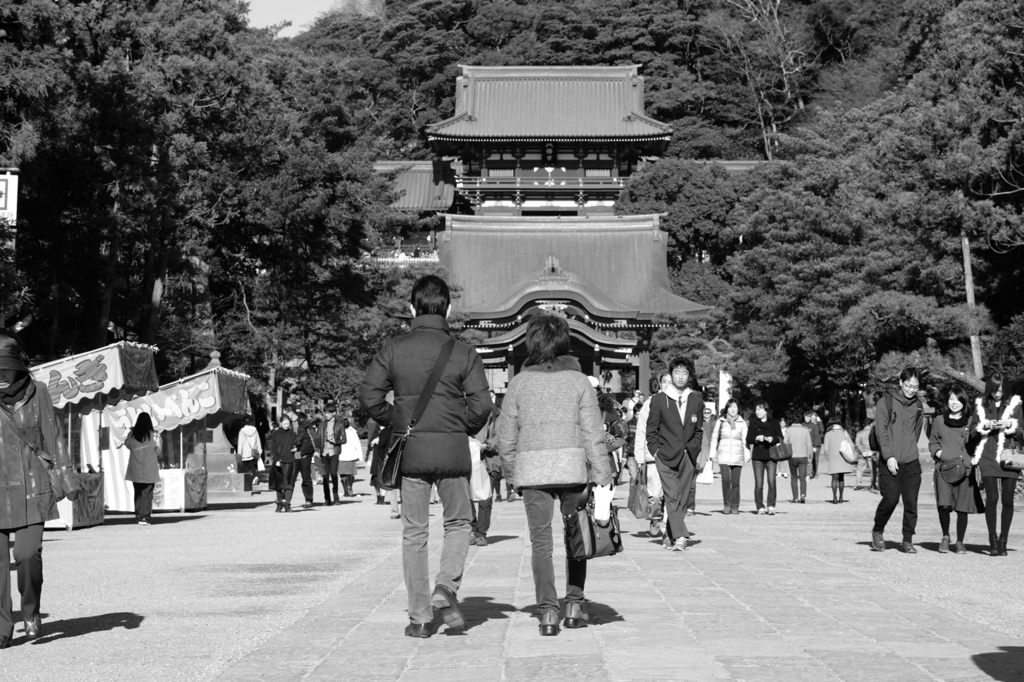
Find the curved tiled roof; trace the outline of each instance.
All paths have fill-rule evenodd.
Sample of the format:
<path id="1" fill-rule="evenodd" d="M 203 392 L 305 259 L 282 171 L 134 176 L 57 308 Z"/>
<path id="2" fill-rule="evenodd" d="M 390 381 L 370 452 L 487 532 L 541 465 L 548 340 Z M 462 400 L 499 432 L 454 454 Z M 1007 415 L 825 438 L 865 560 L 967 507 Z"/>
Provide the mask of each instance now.
<path id="1" fill-rule="evenodd" d="M 457 79 L 457 110 L 453 117 L 426 127 L 430 139 L 477 139 L 508 140 L 531 139 L 580 140 L 597 138 L 626 140 L 667 139 L 671 132 L 671 127 L 644 115 L 644 85 L 635 65 L 602 67 L 493 67 L 463 66 L 463 76 Z"/>
<path id="2" fill-rule="evenodd" d="M 700 317 L 712 309 L 672 293 L 667 266 L 667 235 L 658 228 L 658 216 L 564 217 L 484 217 L 448 215 L 446 230 L 439 238 L 440 261 L 463 294 L 454 302 L 458 310 L 480 320 L 516 316 L 529 302 L 544 299 L 567 299 L 576 301 L 592 315 L 617 319 L 650 319 L 661 312 Z"/>
<path id="3" fill-rule="evenodd" d="M 406 211 L 446 211 L 451 207 L 454 200 L 454 185 L 446 181 L 444 175 L 451 170 L 447 163 L 436 161 L 381 161 L 374 163 L 374 170 L 378 172 L 397 172 L 395 179 L 395 190 L 401 196 L 391 205 L 395 208 Z"/>

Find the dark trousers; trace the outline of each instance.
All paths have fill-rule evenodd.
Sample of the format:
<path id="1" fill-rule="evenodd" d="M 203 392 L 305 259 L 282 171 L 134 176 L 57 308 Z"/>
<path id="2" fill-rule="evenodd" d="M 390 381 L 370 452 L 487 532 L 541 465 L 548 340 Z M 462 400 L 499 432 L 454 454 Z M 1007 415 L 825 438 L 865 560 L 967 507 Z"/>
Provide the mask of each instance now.
<path id="1" fill-rule="evenodd" d="M 821 447 L 812 447 L 812 453 L 810 462 L 810 466 L 811 478 L 817 477 L 818 471 L 818 463 Z"/>
<path id="2" fill-rule="evenodd" d="M 16 529 L 0 529 L 3 547 L 0 551 L 0 636 L 13 637 L 14 630 L 10 558 L 8 549 L 11 533 L 15 535 L 13 554 L 18 586 L 21 597 L 21 610 L 24 621 L 35 617 L 39 612 L 40 598 L 43 581 L 42 546 L 43 524 L 36 524 Z"/>
<path id="3" fill-rule="evenodd" d="M 238 469 L 240 473 L 248 473 L 252 475 L 254 480 L 258 477 L 258 467 L 256 458 L 249 460 L 241 460 Z"/>
<path id="4" fill-rule="evenodd" d="M 326 503 L 332 502 L 331 491 L 333 488 L 333 502 L 339 501 L 338 490 L 338 454 L 332 455 L 321 455 L 321 459 L 325 472 L 323 478 L 324 499 Z"/>
<path id="5" fill-rule="evenodd" d="M 274 478 L 277 492 L 277 502 L 280 504 L 290 504 L 293 496 L 294 484 L 297 474 L 297 462 L 281 462 L 277 473 Z"/>
<path id="6" fill-rule="evenodd" d="M 149 519 L 152 514 L 153 495 L 155 484 L 151 483 L 141 483 L 133 482 L 135 514 L 138 520 Z"/>
<path id="7" fill-rule="evenodd" d="M 691 486 L 687 500 L 686 508 L 690 510 L 695 512 L 695 505 L 697 485 L 697 473 L 695 470 L 695 474 L 692 481 Z"/>
<path id="8" fill-rule="evenodd" d="M 486 537 L 490 527 L 493 504 L 493 498 L 485 501 L 474 503 L 474 511 L 472 525 L 472 530 L 476 535 Z"/>
<path id="9" fill-rule="evenodd" d="M 312 455 L 300 457 L 296 461 L 296 467 L 293 474 L 292 481 L 293 486 L 301 472 L 302 478 L 301 489 L 306 502 L 311 504 L 313 501 L 313 482 L 311 470 Z"/>
<path id="10" fill-rule="evenodd" d="M 695 465 L 688 455 L 684 455 L 678 469 L 670 467 L 660 459 L 656 460 L 656 466 L 662 482 L 663 493 L 665 501 L 666 531 L 669 540 L 673 542 L 681 538 L 689 538 L 690 534 L 685 524 L 685 511 L 693 481 L 696 474 Z"/>
<path id="11" fill-rule="evenodd" d="M 912 541 L 916 529 L 918 496 L 922 477 L 922 469 L 919 460 L 900 464 L 895 476 L 890 472 L 885 462 L 880 462 L 879 471 L 879 486 L 881 498 L 875 514 L 873 531 L 879 533 L 883 532 L 901 498 L 903 503 L 903 541 L 908 542 Z"/>
<path id="12" fill-rule="evenodd" d="M 752 460 L 755 487 L 754 492 L 755 505 L 758 510 L 764 508 L 763 497 L 763 491 L 766 475 L 768 480 L 768 492 L 767 507 L 775 507 L 777 499 L 777 489 L 776 484 L 777 462 L 769 460 Z"/>
<path id="13" fill-rule="evenodd" d="M 728 509 L 735 510 L 739 508 L 740 500 L 740 481 L 742 466 L 720 465 L 720 470 L 723 498 L 723 506 Z"/>
<path id="14" fill-rule="evenodd" d="M 502 475 L 500 470 L 494 472 L 490 472 L 489 475 L 491 480 L 493 492 L 493 498 L 499 501 L 501 500 L 501 485 Z"/>
<path id="15" fill-rule="evenodd" d="M 791 475 L 791 487 L 793 499 L 796 500 L 806 497 L 806 485 L 808 462 L 807 458 L 791 458 L 789 461 L 789 468 Z"/>
<path id="16" fill-rule="evenodd" d="M 553 562 L 552 518 L 554 511 L 554 500 L 558 497 L 563 518 L 586 505 L 588 498 L 587 486 L 582 485 L 539 489 L 527 488 L 523 490 L 523 498 L 531 540 L 533 573 L 537 603 L 541 613 L 558 608 L 558 603 Z M 583 560 L 566 560 L 566 584 L 565 603 L 581 603 L 584 599 L 584 592 L 587 573 L 587 562 Z"/>

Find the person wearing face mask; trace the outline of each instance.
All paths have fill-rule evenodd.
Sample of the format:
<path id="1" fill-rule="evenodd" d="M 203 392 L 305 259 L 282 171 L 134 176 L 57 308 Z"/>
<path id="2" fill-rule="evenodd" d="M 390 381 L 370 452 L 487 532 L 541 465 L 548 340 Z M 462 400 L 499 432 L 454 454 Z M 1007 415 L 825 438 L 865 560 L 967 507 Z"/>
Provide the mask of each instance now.
<path id="1" fill-rule="evenodd" d="M 742 468 L 750 459 L 750 453 L 747 444 L 748 423 L 741 417 L 738 402 L 731 398 L 726 404 L 719 419 L 714 423 L 711 439 L 710 458 L 718 464 L 722 483 L 723 505 L 722 514 L 739 514 L 740 494 L 740 481 Z"/>
<path id="2" fill-rule="evenodd" d="M 783 442 L 783 436 L 779 423 L 771 418 L 770 410 L 766 402 L 762 401 L 755 406 L 755 417 L 747 433 L 747 444 L 750 448 L 755 482 L 754 498 L 758 514 L 774 515 L 777 491 L 776 484 L 777 462 L 770 458 L 770 447 Z M 763 490 L 766 475 L 768 480 L 767 508 L 763 500 Z"/>
<path id="3" fill-rule="evenodd" d="M 1020 396 L 1010 394 L 1008 383 L 1002 374 L 995 372 L 986 380 L 984 397 L 977 400 L 971 426 L 975 440 L 972 444 L 972 463 L 978 465 L 985 491 L 985 512 L 989 535 L 991 556 L 1006 556 L 1008 536 L 1014 513 L 1013 503 L 1016 484 L 1021 474 L 1017 471 L 1003 468 L 1000 462 L 1007 449 L 1024 445 L 1024 434 L 1021 430 L 1022 414 Z M 1000 497 L 1002 497 L 1001 516 L 998 535 L 996 523 Z"/>
<path id="4" fill-rule="evenodd" d="M 939 553 L 947 553 L 950 549 L 950 523 L 952 511 L 957 511 L 956 542 L 952 549 L 955 554 L 965 554 L 964 538 L 968 523 L 968 514 L 983 513 L 984 507 L 975 478 L 967 448 L 970 430 L 969 425 L 971 419 L 966 393 L 957 386 L 950 390 L 943 414 L 934 419 L 928 448 L 937 465 L 934 474 L 934 486 L 942 536 L 939 547 Z M 963 463 L 960 471 L 964 476 L 957 481 L 948 481 L 948 475 L 943 475 L 939 468 L 955 462 Z"/>
<path id="5" fill-rule="evenodd" d="M 880 453 L 879 484 L 881 499 L 875 513 L 871 544 L 873 551 L 885 551 L 884 530 L 901 499 L 903 503 L 902 550 L 909 554 L 917 553 L 913 543 L 917 520 L 917 504 L 921 481 L 921 465 L 919 459 L 918 443 L 924 423 L 924 406 L 918 395 L 920 383 L 916 369 L 908 367 L 901 371 L 898 388 L 885 394 L 876 405 L 875 431 Z"/>
<path id="6" fill-rule="evenodd" d="M 42 542 L 44 522 L 58 518 L 57 503 L 46 468 L 62 468 L 68 473 L 72 467 L 62 434 L 62 430 L 45 384 L 33 381 L 25 363 L 25 356 L 19 343 L 14 337 L 0 332 L 0 542 L 4 546 L 0 553 L 0 650 L 8 647 L 14 635 L 10 558 L 10 541 L 13 534 L 13 557 L 21 599 L 21 612 L 26 639 L 33 639 L 41 636 L 40 596 L 43 583 Z"/>
<path id="7" fill-rule="evenodd" d="M 653 398 L 645 430 L 648 450 L 653 452 L 662 484 L 667 520 L 664 548 L 680 552 L 687 548 L 690 534 L 685 524 L 685 512 L 701 449 L 703 430 L 703 400 L 700 392 L 690 387 L 694 372 L 692 360 L 677 357 L 670 365 L 671 384 L 665 392 Z"/>

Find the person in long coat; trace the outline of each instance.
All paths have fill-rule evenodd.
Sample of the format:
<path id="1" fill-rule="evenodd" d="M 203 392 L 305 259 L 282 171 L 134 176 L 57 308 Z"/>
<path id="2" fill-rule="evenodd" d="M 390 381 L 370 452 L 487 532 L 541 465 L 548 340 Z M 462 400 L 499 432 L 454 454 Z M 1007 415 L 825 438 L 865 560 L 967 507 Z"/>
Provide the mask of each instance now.
<path id="1" fill-rule="evenodd" d="M 929 444 L 929 450 L 936 463 L 934 474 L 934 485 L 942 535 L 939 547 L 939 553 L 947 553 L 950 548 L 950 520 L 952 510 L 957 512 L 956 542 L 952 551 L 957 554 L 966 554 L 964 539 L 968 523 L 969 514 L 983 513 L 985 509 L 967 448 L 970 431 L 969 425 L 971 417 L 966 393 L 960 387 L 955 387 L 949 392 L 946 409 L 933 423 Z M 939 469 L 946 463 L 954 463 L 961 462 L 963 477 L 958 481 L 949 482 Z"/>
<path id="2" fill-rule="evenodd" d="M 298 445 L 298 436 L 291 427 L 291 419 L 287 416 L 283 416 L 280 421 L 280 426 L 270 437 L 269 448 L 273 460 L 270 478 L 270 488 L 277 490 L 276 512 L 291 512 L 291 503 L 296 477 Z"/>
<path id="3" fill-rule="evenodd" d="M 135 515 L 139 526 L 149 526 L 152 522 L 152 509 L 155 484 L 160 481 L 159 460 L 161 455 L 160 436 L 154 430 L 152 420 L 148 413 L 142 412 L 137 418 L 134 426 L 127 436 L 124 445 L 131 451 L 124 480 L 133 482 Z"/>
<path id="4" fill-rule="evenodd" d="M 823 439 L 822 452 L 825 456 L 832 481 L 831 485 L 833 497 L 832 504 L 839 504 L 844 502 L 843 498 L 845 487 L 845 475 L 855 473 L 854 465 L 845 459 L 842 453 L 843 444 L 846 443 L 851 455 L 854 451 L 853 440 L 838 419 L 832 419 L 828 424 Z"/>
<path id="5" fill-rule="evenodd" d="M 1024 443 L 1023 421 L 1020 396 L 1011 395 L 1008 384 L 1000 373 L 995 372 L 987 379 L 984 396 L 976 401 L 976 409 L 970 426 L 974 434 L 972 463 L 979 466 L 985 493 L 986 517 L 989 533 L 991 556 L 1006 556 L 1008 536 L 1014 513 L 1013 504 L 1016 484 L 1020 477 L 1019 471 L 1004 468 L 1001 463 L 1003 456 L 1010 447 L 1020 448 Z M 1002 511 L 998 534 L 996 525 L 1000 496 L 1002 497 Z"/>
<path id="6" fill-rule="evenodd" d="M 61 427 L 45 384 L 31 379 L 20 344 L 14 337 L 0 333 L 0 502 L 0 541 L 3 545 L 0 555 L 0 649 L 7 648 L 13 638 L 14 628 L 9 542 L 14 535 L 13 555 L 21 599 L 21 610 L 26 638 L 35 638 L 41 635 L 40 599 L 43 580 L 42 541 L 44 522 L 58 518 L 56 499 L 46 469 L 52 467 L 63 468 L 66 474 L 72 470 Z"/>

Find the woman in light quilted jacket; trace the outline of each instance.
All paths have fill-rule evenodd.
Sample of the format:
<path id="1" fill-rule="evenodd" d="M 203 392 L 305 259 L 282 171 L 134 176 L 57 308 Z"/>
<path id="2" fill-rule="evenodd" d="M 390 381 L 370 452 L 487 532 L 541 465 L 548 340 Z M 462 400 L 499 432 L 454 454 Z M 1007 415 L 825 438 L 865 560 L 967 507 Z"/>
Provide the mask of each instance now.
<path id="1" fill-rule="evenodd" d="M 528 357 L 523 369 L 510 381 L 496 429 L 497 443 L 506 477 L 523 497 L 532 546 L 532 567 L 537 601 L 541 615 L 540 634 L 548 637 L 559 633 L 559 608 L 552 557 L 553 547 L 551 524 L 557 497 L 563 517 L 584 507 L 588 498 L 588 482 L 605 486 L 612 482 L 613 470 L 595 390 L 582 372 L 576 359 L 568 355 L 570 345 L 569 326 L 564 318 L 539 314 L 530 319 L 525 336 Z M 589 619 L 584 607 L 584 589 L 588 567 L 586 560 L 567 560 L 564 626 L 570 628 L 584 627 Z"/>
<path id="2" fill-rule="evenodd" d="M 716 422 L 711 437 L 710 458 L 718 464 L 721 476 L 724 506 L 722 514 L 739 514 L 740 490 L 740 479 L 742 467 L 750 460 L 750 452 L 746 444 L 748 425 L 740 414 L 739 406 L 736 400 L 730 399 L 726 404 L 721 416 Z"/>
<path id="3" fill-rule="evenodd" d="M 842 452 L 845 443 L 849 453 L 854 453 L 853 440 L 838 419 L 831 419 L 828 425 L 823 439 L 822 452 L 826 458 L 831 479 L 831 485 L 833 497 L 832 504 L 840 504 L 844 502 L 843 498 L 845 486 L 845 475 L 854 473 L 854 467 L 844 456 Z"/>

